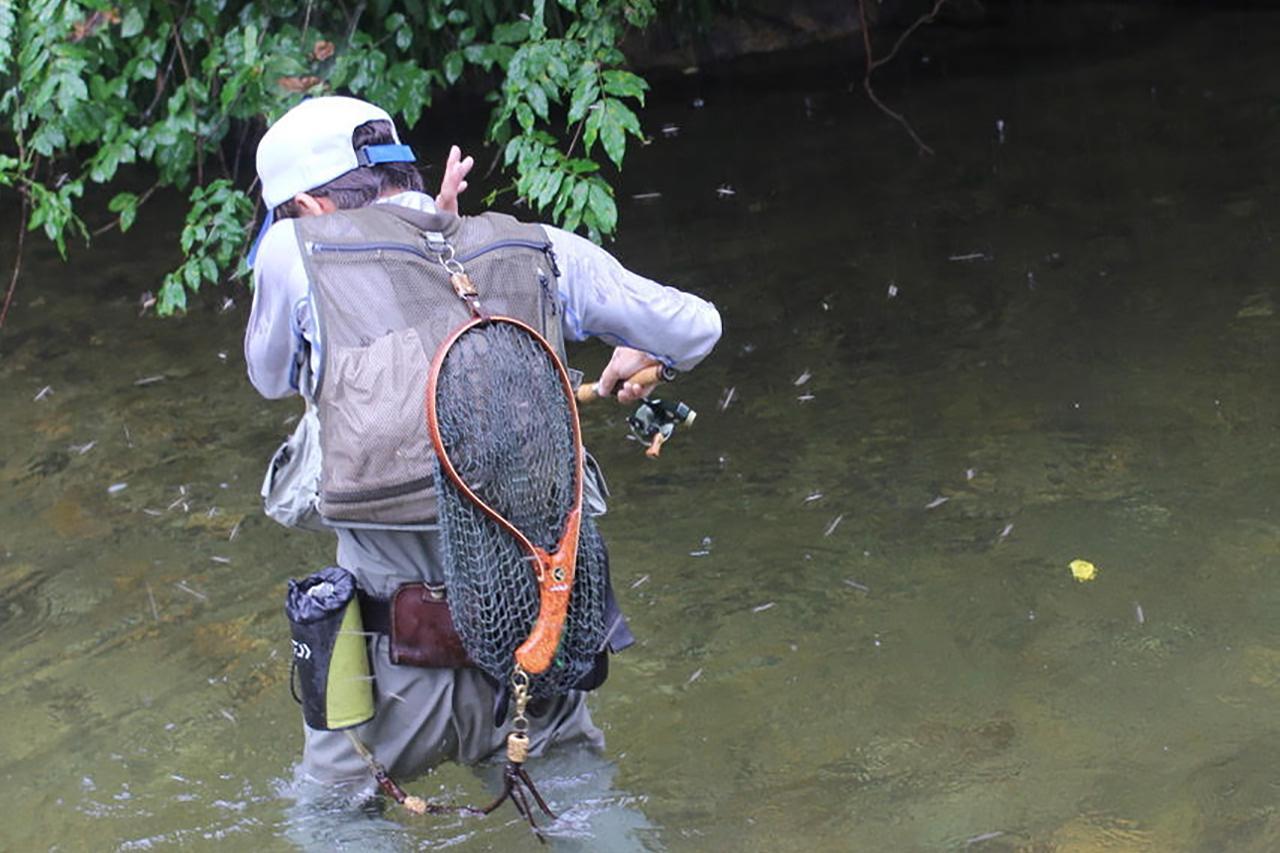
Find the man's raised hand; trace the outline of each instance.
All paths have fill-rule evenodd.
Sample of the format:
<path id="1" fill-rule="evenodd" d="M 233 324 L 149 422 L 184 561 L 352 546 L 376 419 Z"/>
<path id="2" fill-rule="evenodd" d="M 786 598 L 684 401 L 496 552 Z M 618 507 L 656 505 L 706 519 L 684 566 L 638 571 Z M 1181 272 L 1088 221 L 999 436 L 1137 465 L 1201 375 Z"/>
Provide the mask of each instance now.
<path id="1" fill-rule="evenodd" d="M 459 215 L 458 196 L 467 189 L 468 184 L 465 178 L 474 165 L 474 160 L 470 155 L 463 159 L 460 148 L 454 144 L 450 149 L 441 183 L 440 189 L 435 199 L 437 210 Z"/>

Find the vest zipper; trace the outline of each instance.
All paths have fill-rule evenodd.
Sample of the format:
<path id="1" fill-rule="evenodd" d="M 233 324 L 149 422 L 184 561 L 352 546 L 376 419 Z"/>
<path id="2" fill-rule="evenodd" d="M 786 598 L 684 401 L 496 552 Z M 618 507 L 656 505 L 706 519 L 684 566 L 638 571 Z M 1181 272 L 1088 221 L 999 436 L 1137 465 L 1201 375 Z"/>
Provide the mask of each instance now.
<path id="1" fill-rule="evenodd" d="M 550 243 L 516 239 L 508 239 L 499 241 L 476 249 L 464 255 L 458 257 L 458 261 L 464 264 L 492 251 L 503 248 L 526 248 L 550 254 Z"/>
<path id="2" fill-rule="evenodd" d="M 330 244 L 326 243 L 310 242 L 308 248 L 310 252 L 328 253 L 332 252 L 343 253 L 357 253 L 373 251 L 397 251 L 409 253 L 425 260 L 433 262 L 437 260 L 421 250 L 408 244 L 392 243 Z M 458 257 L 458 262 L 465 264 L 492 251 L 505 248 L 526 248 L 545 253 L 551 260 L 554 275 L 560 275 L 555 266 L 550 244 L 531 240 L 509 239 L 495 242 L 478 248 Z"/>
<path id="3" fill-rule="evenodd" d="M 551 316 L 555 317 L 558 311 L 556 295 L 552 291 L 550 280 L 540 268 L 537 276 L 541 287 L 544 301 Z"/>
<path id="4" fill-rule="evenodd" d="M 306 246 L 311 253 L 360 253 L 374 251 L 397 251 L 409 253 L 428 261 L 437 260 L 424 252 L 410 245 L 398 243 L 329 244 L 325 243 L 309 242 Z"/>

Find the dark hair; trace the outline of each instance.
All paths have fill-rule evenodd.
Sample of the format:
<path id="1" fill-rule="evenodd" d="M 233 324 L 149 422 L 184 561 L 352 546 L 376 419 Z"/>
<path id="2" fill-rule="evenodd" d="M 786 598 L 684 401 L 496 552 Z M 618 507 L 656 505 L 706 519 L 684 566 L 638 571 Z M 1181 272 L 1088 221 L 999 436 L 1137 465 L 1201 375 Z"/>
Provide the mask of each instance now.
<path id="1" fill-rule="evenodd" d="M 420 174 L 412 163 L 396 162 L 357 167 L 320 186 L 307 191 L 312 196 L 329 198 L 340 209 L 351 209 L 367 206 L 388 191 L 423 191 L 424 185 Z M 352 146 L 355 151 L 367 145 L 395 144 L 391 122 L 377 119 L 357 126 L 352 132 Z M 294 199 L 290 199 L 275 207 L 275 219 L 295 218 L 300 214 Z"/>

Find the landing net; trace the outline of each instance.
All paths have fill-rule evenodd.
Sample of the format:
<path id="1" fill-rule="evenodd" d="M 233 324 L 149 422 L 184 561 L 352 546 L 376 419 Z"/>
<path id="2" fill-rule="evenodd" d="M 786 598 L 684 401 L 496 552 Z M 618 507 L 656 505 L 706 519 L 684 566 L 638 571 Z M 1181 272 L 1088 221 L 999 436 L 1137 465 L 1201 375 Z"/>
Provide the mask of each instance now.
<path id="1" fill-rule="evenodd" d="M 512 323 L 496 321 L 473 326 L 456 340 L 441 360 L 435 386 L 436 425 L 441 448 L 470 490 L 541 549 L 555 550 L 576 497 L 579 447 L 574 422 L 576 417 L 551 351 L 530 334 Z M 483 511 L 440 467 L 436 474 L 445 559 L 444 568 L 452 620 L 472 661 L 501 684 L 509 683 L 514 664 L 513 653 L 528 636 L 539 614 L 539 588 L 531 555 L 509 531 Z M 531 680 L 531 698 L 564 693 L 589 672 L 603 643 L 608 552 L 591 519 L 583 518 L 573 585 L 561 642 L 551 667 Z"/>

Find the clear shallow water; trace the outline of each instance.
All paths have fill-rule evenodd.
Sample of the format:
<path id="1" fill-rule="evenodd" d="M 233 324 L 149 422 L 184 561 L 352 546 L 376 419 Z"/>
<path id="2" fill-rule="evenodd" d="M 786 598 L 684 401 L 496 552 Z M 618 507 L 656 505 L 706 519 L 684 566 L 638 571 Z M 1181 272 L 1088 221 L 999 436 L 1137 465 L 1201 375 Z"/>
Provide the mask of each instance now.
<path id="1" fill-rule="evenodd" d="M 908 90 L 883 89 L 940 153 L 922 162 L 897 129 L 846 88 L 853 71 L 829 66 L 733 81 L 685 81 L 657 93 L 645 120 L 655 142 L 632 157 L 621 191 L 625 233 L 614 249 L 630 266 L 705 294 L 723 308 L 727 332 L 715 357 L 673 390 L 702 413 L 654 465 L 623 437 L 622 411 L 589 413 L 586 432 L 615 489 L 607 526 L 619 592 L 642 644 L 620 657 L 593 710 L 609 736 L 609 769 L 563 757 L 531 768 L 575 826 L 592 818 L 601 837 L 557 842 L 565 848 L 622 849 L 620 824 L 650 850 L 1268 851 L 1280 847 L 1280 750 L 1274 706 L 1280 695 L 1277 391 L 1280 78 L 1270 57 L 1275 15 L 1180 15 L 1074 41 L 1047 39 L 1024 22 L 1003 33 L 938 33 L 918 45 Z M 257 512 L 260 470 L 297 406 L 259 401 L 244 378 L 239 346 L 248 301 L 167 323 L 138 319 L 135 299 L 172 260 L 174 211 L 155 207 L 131 234 L 66 267 L 36 248 L 0 352 L 0 781 L 9 806 L 0 834 L 3 849 L 288 849 L 299 829 L 279 795 L 299 748 L 297 712 L 288 696 L 283 583 L 331 560 L 329 541 L 279 529 Z M 537 849 L 509 813 L 503 820 L 411 823 L 342 829 L 351 848 Z M 409 788 L 479 802 L 487 793 L 473 772 L 450 766 Z M 1098 564 L 1095 582 L 1074 583 L 1066 564 L 1081 557 Z M 589 349 L 577 364 L 597 368 L 604 351 Z"/>

